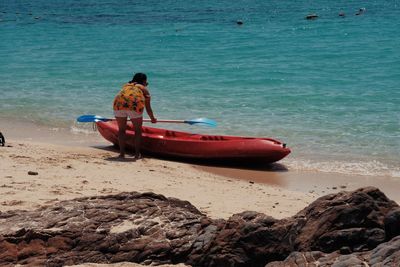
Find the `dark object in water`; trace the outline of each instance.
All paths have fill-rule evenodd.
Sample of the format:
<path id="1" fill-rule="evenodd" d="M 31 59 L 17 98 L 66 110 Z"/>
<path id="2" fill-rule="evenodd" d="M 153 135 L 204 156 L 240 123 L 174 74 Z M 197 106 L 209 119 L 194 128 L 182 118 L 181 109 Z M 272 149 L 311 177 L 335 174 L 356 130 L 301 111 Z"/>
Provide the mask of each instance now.
<path id="1" fill-rule="evenodd" d="M 363 14 L 366 10 L 366 8 L 360 8 L 359 11 L 354 15 L 359 15 Z"/>
<path id="2" fill-rule="evenodd" d="M 340 12 L 338 15 L 341 17 L 345 17 L 345 13 L 344 12 Z"/>
<path id="3" fill-rule="evenodd" d="M 310 14 L 305 17 L 307 20 L 313 20 L 318 18 L 318 15 L 314 13 L 312 14 Z"/>
<path id="4" fill-rule="evenodd" d="M 4 135 L 0 132 L 0 144 L 1 146 L 5 146 L 5 139 Z"/>
<path id="5" fill-rule="evenodd" d="M 243 21 L 239 20 L 236 22 L 238 25 L 243 25 Z"/>

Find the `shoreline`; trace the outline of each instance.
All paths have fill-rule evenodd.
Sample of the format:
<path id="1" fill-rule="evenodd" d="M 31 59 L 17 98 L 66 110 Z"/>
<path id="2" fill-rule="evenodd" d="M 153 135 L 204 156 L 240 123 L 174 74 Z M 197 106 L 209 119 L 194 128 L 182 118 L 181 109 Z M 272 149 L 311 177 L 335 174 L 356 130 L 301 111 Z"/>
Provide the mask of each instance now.
<path id="1" fill-rule="evenodd" d="M 386 194 L 391 199 L 400 204 L 400 196 L 398 192 L 400 185 L 399 179 L 383 176 L 346 175 L 345 174 L 290 170 L 286 171 L 275 171 L 255 170 L 232 168 L 209 166 L 195 166 L 198 168 L 211 173 L 225 177 L 238 179 L 251 182 L 267 184 L 267 185 L 280 187 L 288 190 L 321 196 L 342 191 L 352 191 L 362 187 L 374 186 L 378 188 Z"/>
<path id="2" fill-rule="evenodd" d="M 50 144 L 55 144 L 67 146 L 100 146 L 105 144 L 104 139 L 95 131 L 93 131 L 89 122 L 84 129 L 76 129 L 71 126 L 70 128 L 55 127 L 51 127 L 26 120 L 21 120 L 9 122 L 5 119 L 0 117 L 0 130 L 5 136 L 6 140 L 11 139 L 22 141 L 36 142 Z"/>
<path id="3" fill-rule="evenodd" d="M 396 179 L 400 180 L 400 167 L 397 163 L 382 161 L 382 159 L 367 158 L 365 157 L 357 159 L 348 157 L 344 155 L 339 158 L 335 156 L 325 155 L 319 155 L 317 150 L 315 155 L 303 154 L 301 150 L 289 145 L 292 151 L 287 157 L 272 166 L 273 171 L 280 171 L 288 170 L 303 174 L 329 176 L 334 175 L 344 177 L 361 177 L 361 180 L 365 180 L 369 177 L 378 177 L 384 179 Z M 71 146 L 99 147 L 112 145 L 107 141 L 93 128 L 91 123 L 76 123 L 70 122 L 70 126 L 51 126 L 35 122 L 25 119 L 14 120 L 5 118 L 0 115 L 0 129 L 6 135 L 6 139 L 11 138 L 20 140 L 56 144 Z M 259 170 L 258 166 L 243 166 L 244 169 Z M 160 124 L 155 126 L 162 128 L 172 125 Z M 201 167 L 203 163 L 193 162 Z M 232 177 L 232 173 L 223 176 Z M 212 168 L 206 170 L 213 172 Z M 197 131 L 201 132 L 200 127 Z M 269 167 L 268 171 L 272 171 Z"/>
<path id="4" fill-rule="evenodd" d="M 149 157 L 137 162 L 118 162 L 112 159 L 118 154 L 112 145 L 91 129 L 86 132 L 72 133 L 70 129 L 49 128 L 29 122 L 18 122 L 6 123 L 2 122 L 0 129 L 5 135 L 7 144 L 13 146 L 1 148 L 2 166 L 4 182 L 0 192 L 9 194 L 1 200 L 4 205 L 0 206 L 0 211 L 16 208 L 32 208 L 52 201 L 99 194 L 108 194 L 126 191 L 150 191 L 187 200 L 212 217 L 222 217 L 226 218 L 235 213 L 247 210 L 262 212 L 277 218 L 292 216 L 320 196 L 341 191 L 348 191 L 367 186 L 376 186 L 393 200 L 400 204 L 400 196 L 396 193 L 400 187 L 400 180 L 392 177 L 378 176 L 348 175 L 337 173 L 292 170 L 286 166 L 285 160 L 266 167 L 261 166 L 243 166 L 239 168 L 232 166 L 207 165 L 189 162 L 181 162 Z M 18 183 L 30 184 L 40 188 L 37 184 L 47 183 L 47 187 L 39 192 L 47 197 L 31 199 L 32 205 L 27 205 L 23 199 L 28 193 L 21 194 Z M 28 166 L 33 171 L 38 170 L 39 176 L 27 176 Z M 29 183 L 28 179 L 42 176 L 44 172 L 49 173 L 35 182 Z M 126 177 L 118 178 L 118 170 Z M 67 184 L 72 182 L 76 184 L 73 187 Z M 58 184 L 54 178 L 63 181 Z M 90 189 L 85 188 L 87 184 L 91 185 Z M 10 186 L 15 189 L 6 191 Z M 248 200 L 241 204 L 243 198 Z M 136 185 L 132 178 L 137 179 Z M 102 178 L 96 181 L 96 176 Z"/>

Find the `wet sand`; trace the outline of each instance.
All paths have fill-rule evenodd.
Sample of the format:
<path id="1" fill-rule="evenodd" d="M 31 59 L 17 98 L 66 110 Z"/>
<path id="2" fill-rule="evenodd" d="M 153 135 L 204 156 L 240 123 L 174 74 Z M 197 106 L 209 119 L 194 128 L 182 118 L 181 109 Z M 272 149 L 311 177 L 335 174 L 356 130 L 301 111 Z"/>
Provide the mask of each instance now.
<path id="1" fill-rule="evenodd" d="M 228 177 L 280 187 L 287 190 L 308 193 L 312 193 L 318 195 L 324 195 L 344 190 L 351 191 L 361 187 L 372 186 L 379 188 L 382 191 L 390 198 L 400 204 L 400 180 L 392 177 L 361 175 L 348 175 L 337 173 L 332 173 L 290 170 L 278 170 L 282 167 L 278 163 L 274 170 L 267 169 L 261 170 L 256 168 L 252 169 L 248 169 L 216 166 L 206 166 L 202 165 L 197 167 L 205 171 L 226 177 Z"/>

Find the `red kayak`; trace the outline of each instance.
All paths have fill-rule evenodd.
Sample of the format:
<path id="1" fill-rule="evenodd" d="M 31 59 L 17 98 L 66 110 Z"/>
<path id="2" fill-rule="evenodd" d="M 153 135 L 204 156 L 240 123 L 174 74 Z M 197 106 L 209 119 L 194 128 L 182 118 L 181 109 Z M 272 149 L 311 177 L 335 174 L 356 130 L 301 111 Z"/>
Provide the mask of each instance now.
<path id="1" fill-rule="evenodd" d="M 187 159 L 221 160 L 226 161 L 236 160 L 245 161 L 260 161 L 268 163 L 279 161 L 290 153 L 290 149 L 284 144 L 279 141 L 269 138 L 243 137 L 236 136 L 214 135 L 197 134 L 143 126 L 143 137 L 141 150 L 143 153 L 166 157 L 175 157 Z M 118 127 L 116 121 L 110 121 L 106 122 L 97 122 L 98 130 L 103 137 L 115 145 L 118 145 Z M 134 148 L 133 136 L 135 134 L 130 123 L 128 123 L 127 132 L 127 146 L 130 150 Z"/>

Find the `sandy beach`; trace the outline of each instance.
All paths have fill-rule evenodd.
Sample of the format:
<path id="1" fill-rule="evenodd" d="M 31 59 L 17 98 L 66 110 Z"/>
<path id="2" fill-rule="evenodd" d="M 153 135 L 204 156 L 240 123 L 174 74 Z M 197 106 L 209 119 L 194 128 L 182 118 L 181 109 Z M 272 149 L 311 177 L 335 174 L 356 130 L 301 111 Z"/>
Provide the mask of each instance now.
<path id="1" fill-rule="evenodd" d="M 205 172 L 188 164 L 148 158 L 134 162 L 130 156 L 124 161 L 115 160 L 116 153 L 107 149 L 84 147 L 65 146 L 24 141 L 9 140 L 6 147 L 2 148 L 1 161 L 2 185 L 0 185 L 1 201 L 1 210 L 16 209 L 30 209 L 59 200 L 71 199 L 77 197 L 104 194 L 112 194 L 124 191 L 155 192 L 171 197 L 175 197 L 189 201 L 212 217 L 228 217 L 234 213 L 245 210 L 254 209 L 261 212 L 269 212 L 275 202 L 281 202 L 281 208 L 272 211 L 273 215 L 280 217 L 292 214 L 292 209 L 299 209 L 312 199 L 300 193 L 288 192 L 283 189 L 256 183 L 252 184 L 246 181 L 235 180 Z M 287 206 L 279 199 L 286 194 L 288 202 Z M 300 198 L 304 201 L 301 205 L 297 204 Z M 269 200 L 264 197 L 268 195 L 272 196 Z M 246 200 L 242 198 L 247 195 Z"/>
<path id="2" fill-rule="evenodd" d="M 352 190 L 366 186 L 376 186 L 399 204 L 400 198 L 396 193 L 400 187 L 400 182 L 389 177 L 353 176 L 331 173 L 302 172 L 285 169 L 284 161 L 267 168 L 239 168 L 201 165 L 154 158 L 145 158 L 135 162 L 131 155 L 124 161 L 115 160 L 118 151 L 96 133 L 88 135 L 73 134 L 68 130 L 50 129 L 23 122 L 10 124 L 3 123 L 1 131 L 6 135 L 6 147 L 0 147 L 0 171 L 1 175 L 0 192 L 2 196 L 0 203 L 0 211 L 15 209 L 34 209 L 44 205 L 50 205 L 56 201 L 85 196 L 114 194 L 127 191 L 152 192 L 189 201 L 204 213 L 213 218 L 228 218 L 232 215 L 247 210 L 251 210 L 264 213 L 276 218 L 284 218 L 295 214 L 320 196 L 345 190 Z"/>
<path id="3" fill-rule="evenodd" d="M 267 184 L 230 178 L 204 171 L 202 167 L 178 162 L 149 158 L 145 158 L 135 162 L 129 157 L 124 161 L 115 161 L 116 152 L 111 150 L 109 146 L 102 148 L 67 146 L 26 141 L 9 140 L 6 147 L 1 148 L 1 164 L 0 171 L 2 176 L 0 210 L 21 209 L 33 209 L 43 205 L 50 205 L 56 201 L 85 196 L 113 194 L 126 191 L 152 192 L 189 201 L 208 216 L 215 218 L 229 218 L 232 214 L 248 210 L 252 210 L 265 213 L 277 218 L 281 218 L 293 215 L 318 196 L 315 194 L 298 192 Z"/>

